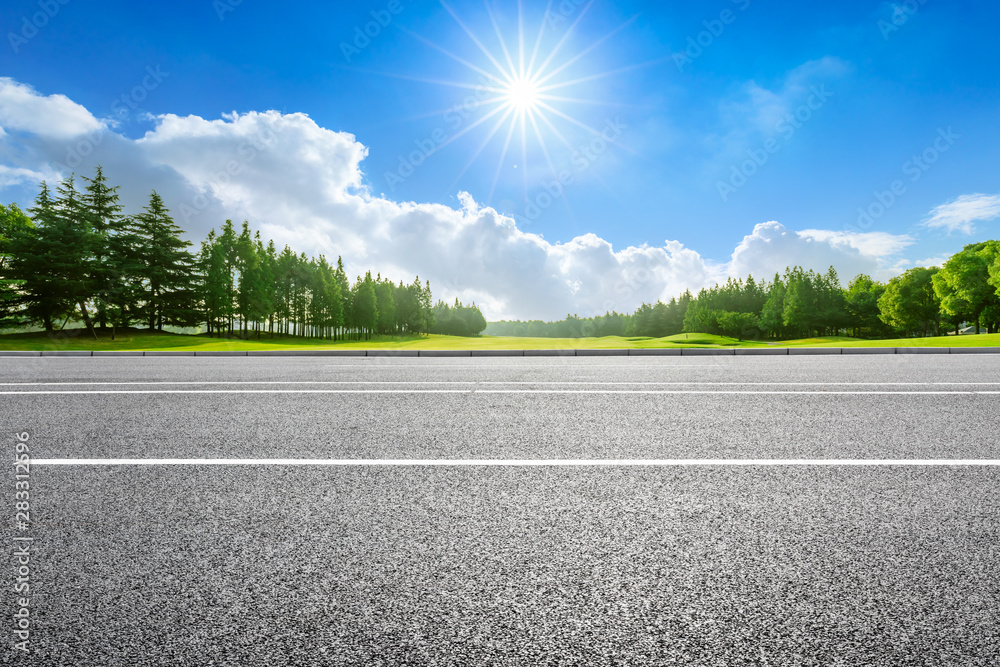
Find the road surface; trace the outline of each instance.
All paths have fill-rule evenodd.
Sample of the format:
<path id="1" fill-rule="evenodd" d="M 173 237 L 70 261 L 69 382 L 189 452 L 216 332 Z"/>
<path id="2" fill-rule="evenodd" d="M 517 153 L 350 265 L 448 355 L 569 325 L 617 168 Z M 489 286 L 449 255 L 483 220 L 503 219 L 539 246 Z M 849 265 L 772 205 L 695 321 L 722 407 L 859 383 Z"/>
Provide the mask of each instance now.
<path id="1" fill-rule="evenodd" d="M 30 656 L 14 648 L 17 601 L 4 596 L 9 629 L 4 664 L 59 665 L 612 665 L 994 665 L 1000 650 L 1000 503 L 995 495 L 1000 477 L 1000 356 L 863 356 L 859 357 L 526 358 L 506 359 L 173 358 L 0 358 L 0 428 L 12 459 L 19 433 L 29 434 L 31 525 L 18 531 L 11 492 L 6 544 L 30 544 Z M 13 555 L 4 589 L 14 587 L 18 564 Z"/>

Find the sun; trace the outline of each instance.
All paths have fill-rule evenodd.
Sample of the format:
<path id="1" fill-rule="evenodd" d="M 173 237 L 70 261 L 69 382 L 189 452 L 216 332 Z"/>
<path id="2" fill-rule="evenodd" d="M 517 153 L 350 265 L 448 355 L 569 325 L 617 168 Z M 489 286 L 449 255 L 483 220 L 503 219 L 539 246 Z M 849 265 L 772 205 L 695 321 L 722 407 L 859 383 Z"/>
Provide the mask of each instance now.
<path id="1" fill-rule="evenodd" d="M 474 90 L 477 98 L 469 106 L 463 106 L 458 128 L 435 147 L 433 154 L 479 128 L 485 137 L 455 179 L 453 188 L 496 139 L 503 145 L 486 202 L 492 201 L 509 154 L 520 149 L 520 165 L 529 165 L 529 137 L 554 178 L 558 181 L 561 173 L 548 144 L 553 140 L 565 148 L 563 155 L 576 155 L 580 149 L 562 131 L 571 127 L 604 142 L 621 146 L 578 118 L 566 107 L 620 105 L 616 102 L 570 96 L 576 87 L 649 64 L 655 61 L 587 74 L 571 74 L 584 57 L 635 21 L 634 16 L 577 52 L 562 53 L 595 0 L 562 4 L 574 6 L 572 11 L 560 9 L 561 17 L 553 14 L 555 0 L 549 0 L 544 21 L 540 21 L 536 38 L 526 37 L 522 0 L 516 1 L 517 33 L 513 40 L 506 38 L 488 1 L 485 6 L 497 43 L 491 48 L 471 29 L 445 0 L 440 0 L 441 5 L 462 29 L 486 60 L 478 64 L 404 28 L 404 32 L 463 66 L 476 75 L 478 82 L 445 80 L 396 74 L 390 75 L 438 85 Z M 528 168 L 521 170 L 525 197 L 528 190 Z M 567 21 L 568 28 L 557 27 Z"/>
<path id="2" fill-rule="evenodd" d="M 526 77 L 518 77 L 508 84 L 506 86 L 503 94 L 506 98 L 506 103 L 512 107 L 523 113 L 528 112 L 534 112 L 540 108 L 541 94 L 539 87 L 536 82 Z"/>

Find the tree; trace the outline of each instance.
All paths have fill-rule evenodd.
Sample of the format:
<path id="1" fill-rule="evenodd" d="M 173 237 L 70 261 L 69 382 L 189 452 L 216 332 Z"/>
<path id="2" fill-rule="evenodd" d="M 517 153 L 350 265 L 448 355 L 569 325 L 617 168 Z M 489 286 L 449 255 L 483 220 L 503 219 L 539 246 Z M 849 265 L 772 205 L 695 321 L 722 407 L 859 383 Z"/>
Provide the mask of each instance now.
<path id="1" fill-rule="evenodd" d="M 21 311 L 22 303 L 22 281 L 16 279 L 11 275 L 12 247 L 14 235 L 31 235 L 34 225 L 24 212 L 15 203 L 8 206 L 0 205 L 0 329 L 25 324 Z"/>
<path id="2" fill-rule="evenodd" d="M 371 274 L 369 271 L 363 280 L 359 277 L 355 286 L 354 311 L 355 325 L 364 336 L 366 340 L 370 339 L 372 332 L 376 329 L 378 322 L 378 316 L 377 299 Z"/>
<path id="3" fill-rule="evenodd" d="M 730 337 L 734 337 L 741 341 L 746 337 L 752 335 L 759 330 L 760 324 L 760 318 L 756 315 L 749 313 L 727 312 L 721 312 L 717 318 L 719 327 L 723 334 Z"/>
<path id="4" fill-rule="evenodd" d="M 382 281 L 380 274 L 376 279 L 374 286 L 376 295 L 377 309 L 378 333 L 385 335 L 391 334 L 395 332 L 396 320 L 394 291 L 395 293 L 395 285 L 390 281 Z"/>
<path id="5" fill-rule="evenodd" d="M 59 185 L 55 200 L 44 181 L 34 207 L 29 211 L 35 227 L 14 227 L 9 244 L 9 278 L 18 283 L 26 318 L 30 321 L 41 322 L 48 333 L 54 333 L 54 318 L 65 315 L 69 318 L 77 307 L 88 331 L 97 338 L 87 308 L 87 303 L 95 294 L 95 250 L 99 240 L 82 208 L 72 177 Z"/>
<path id="6" fill-rule="evenodd" d="M 786 273 L 785 281 L 786 287 L 784 299 L 783 324 L 789 329 L 805 337 L 811 336 L 816 329 L 819 319 L 815 275 L 812 271 L 806 272 L 800 267 L 795 267 Z"/>
<path id="7" fill-rule="evenodd" d="M 963 250 L 951 257 L 934 277 L 933 289 L 941 301 L 942 310 L 956 318 L 966 318 L 975 324 L 977 333 L 979 333 L 983 314 L 988 311 L 992 317 L 994 310 L 1000 311 L 1000 296 L 990 281 L 990 268 L 1000 255 L 1000 241 L 989 241 L 966 246 Z M 988 322 L 988 333 L 994 333 L 995 327 L 993 322 Z"/>
<path id="8" fill-rule="evenodd" d="M 881 321 L 907 336 L 919 331 L 925 336 L 933 326 L 936 333 L 940 325 L 941 302 L 937 295 L 934 285 L 934 277 L 938 272 L 938 268 L 928 268 L 918 267 L 909 270 L 903 274 L 890 280 L 878 302 Z"/>
<path id="9" fill-rule="evenodd" d="M 849 322 L 855 337 L 876 337 L 885 333 L 885 323 L 880 319 L 879 300 L 886 290 L 885 285 L 874 281 L 870 276 L 862 274 L 857 276 L 851 281 L 845 294 L 845 305 Z"/>
<path id="10" fill-rule="evenodd" d="M 191 244 L 181 238 L 182 231 L 174 222 L 160 195 L 154 190 L 144 211 L 132 218 L 131 226 L 137 242 L 137 254 L 140 259 L 138 269 L 139 284 L 138 291 L 145 322 L 150 330 L 163 330 L 164 325 L 194 326 L 200 317 L 196 307 L 194 277 L 196 264 L 195 259 L 187 249 Z"/>
<path id="11" fill-rule="evenodd" d="M 778 338 L 782 336 L 785 330 L 784 316 L 786 288 L 780 277 L 777 273 L 769 288 L 768 295 L 762 310 L 761 319 L 761 329 L 774 338 Z"/>
<path id="12" fill-rule="evenodd" d="M 119 200 L 118 187 L 109 186 L 102 167 L 98 165 L 93 179 L 83 178 L 88 183 L 80 197 L 81 208 L 98 237 L 94 253 L 94 275 L 97 309 L 96 318 L 101 329 L 107 329 L 109 317 L 109 308 L 115 311 L 119 319 L 125 316 L 134 298 L 132 287 L 134 280 L 133 272 L 136 266 L 127 221 L 122 214 L 123 208 Z"/>

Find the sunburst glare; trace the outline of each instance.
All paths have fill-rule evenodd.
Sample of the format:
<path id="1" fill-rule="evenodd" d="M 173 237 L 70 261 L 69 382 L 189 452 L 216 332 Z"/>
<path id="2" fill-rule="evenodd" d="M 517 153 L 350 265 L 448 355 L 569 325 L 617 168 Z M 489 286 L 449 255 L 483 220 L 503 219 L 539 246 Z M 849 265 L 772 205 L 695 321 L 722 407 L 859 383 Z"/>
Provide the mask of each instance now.
<path id="1" fill-rule="evenodd" d="M 434 84 L 480 91 L 479 97 L 470 110 L 470 121 L 433 151 L 439 151 L 469 133 L 480 128 L 486 134 L 451 186 L 456 187 L 469 169 L 476 165 L 489 147 L 500 145 L 499 159 L 486 202 L 491 203 L 511 154 L 520 149 L 520 172 L 526 194 L 529 186 L 527 166 L 536 162 L 553 175 L 557 174 L 556 161 L 547 142 L 558 142 L 572 154 L 577 149 L 567 136 L 570 127 L 595 138 L 602 133 L 573 114 L 576 105 L 613 106 L 608 102 L 567 95 L 567 91 L 624 70 L 570 75 L 583 58 L 633 21 L 629 20 L 581 50 L 568 53 L 573 35 L 595 0 L 591 0 L 579 7 L 571 23 L 559 34 L 548 24 L 553 10 L 553 1 L 549 2 L 533 40 L 526 39 L 524 10 L 521 2 L 517 2 L 517 32 L 515 37 L 506 37 L 488 1 L 483 4 L 496 37 L 493 50 L 486 46 L 485 39 L 470 28 L 450 5 L 442 0 L 441 4 L 476 47 L 484 60 L 477 64 L 417 35 L 412 36 L 468 69 L 479 82 L 435 80 L 415 77 L 402 77 Z M 531 162 L 529 152 L 537 159 Z"/>

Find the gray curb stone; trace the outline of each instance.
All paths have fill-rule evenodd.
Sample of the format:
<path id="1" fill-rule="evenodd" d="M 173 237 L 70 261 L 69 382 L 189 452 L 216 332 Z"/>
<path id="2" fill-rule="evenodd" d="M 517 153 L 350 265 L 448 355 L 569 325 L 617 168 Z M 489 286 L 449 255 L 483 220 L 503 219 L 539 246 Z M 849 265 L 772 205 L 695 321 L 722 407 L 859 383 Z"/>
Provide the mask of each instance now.
<path id="1" fill-rule="evenodd" d="M 629 349 L 629 356 L 681 356 L 681 349 L 677 348 L 664 349 L 660 348 L 643 348 L 639 349 Z"/>
<path id="2" fill-rule="evenodd" d="M 248 351 L 195 351 L 195 357 L 244 357 L 248 356 Z"/>
<path id="3" fill-rule="evenodd" d="M 521 357 L 525 356 L 525 350 L 471 350 L 471 357 Z"/>

